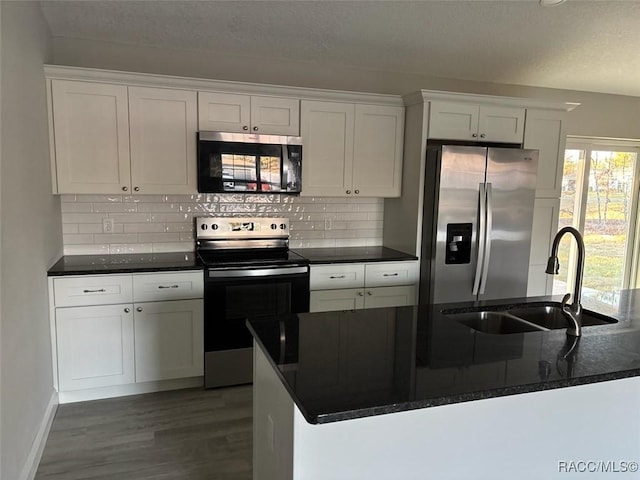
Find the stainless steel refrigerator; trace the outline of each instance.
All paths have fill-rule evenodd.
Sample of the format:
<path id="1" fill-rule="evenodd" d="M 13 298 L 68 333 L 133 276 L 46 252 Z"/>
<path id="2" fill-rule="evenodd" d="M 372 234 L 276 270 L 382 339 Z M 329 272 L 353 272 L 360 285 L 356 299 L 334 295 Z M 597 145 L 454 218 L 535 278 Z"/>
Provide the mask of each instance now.
<path id="1" fill-rule="evenodd" d="M 423 226 L 420 298 L 420 303 L 437 303 L 512 298 L 526 296 L 538 157 L 538 150 L 450 145 L 427 147 Z"/>

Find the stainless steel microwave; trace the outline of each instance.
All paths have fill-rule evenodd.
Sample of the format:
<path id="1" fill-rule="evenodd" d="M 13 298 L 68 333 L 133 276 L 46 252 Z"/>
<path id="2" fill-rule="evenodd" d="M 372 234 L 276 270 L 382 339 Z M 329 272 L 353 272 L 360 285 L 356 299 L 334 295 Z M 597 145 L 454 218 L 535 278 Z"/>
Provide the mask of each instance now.
<path id="1" fill-rule="evenodd" d="M 198 133 L 198 192 L 203 193 L 278 193 L 295 194 L 301 192 L 302 141 L 299 137 L 202 131 Z"/>

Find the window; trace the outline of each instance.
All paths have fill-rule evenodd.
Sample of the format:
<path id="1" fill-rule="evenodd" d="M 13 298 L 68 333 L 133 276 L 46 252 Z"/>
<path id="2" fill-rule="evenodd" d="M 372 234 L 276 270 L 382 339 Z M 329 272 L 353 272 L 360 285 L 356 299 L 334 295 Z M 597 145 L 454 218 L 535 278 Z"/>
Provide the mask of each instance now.
<path id="1" fill-rule="evenodd" d="M 570 225 L 578 229 L 584 235 L 586 255 L 583 286 L 583 297 L 599 301 L 604 305 L 617 306 L 620 290 L 634 286 L 637 267 L 633 261 L 637 250 L 636 241 L 638 186 L 638 143 L 629 142 L 568 138 L 565 154 L 559 221 L 559 228 Z M 562 240 L 559 250 L 560 275 L 554 279 L 554 295 L 572 292 L 577 252 L 575 242 L 568 236 Z"/>

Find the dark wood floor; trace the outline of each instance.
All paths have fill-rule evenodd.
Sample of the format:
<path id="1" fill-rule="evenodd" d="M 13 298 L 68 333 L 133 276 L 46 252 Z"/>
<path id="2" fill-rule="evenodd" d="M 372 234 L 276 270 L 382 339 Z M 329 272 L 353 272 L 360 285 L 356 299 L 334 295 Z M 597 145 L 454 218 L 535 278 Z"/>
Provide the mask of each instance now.
<path id="1" fill-rule="evenodd" d="M 35 480 L 119 479 L 204 480 L 250 480 L 252 463 L 252 386 L 241 386 L 214 390 L 192 389 L 164 392 L 63 405 L 59 405 Z"/>

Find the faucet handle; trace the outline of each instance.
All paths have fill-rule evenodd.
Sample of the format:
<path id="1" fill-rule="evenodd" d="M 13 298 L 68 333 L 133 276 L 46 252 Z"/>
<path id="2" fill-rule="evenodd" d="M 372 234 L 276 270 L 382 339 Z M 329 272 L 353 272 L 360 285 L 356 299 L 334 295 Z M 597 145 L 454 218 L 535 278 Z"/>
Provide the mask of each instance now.
<path id="1" fill-rule="evenodd" d="M 563 308 L 566 306 L 568 301 L 571 296 L 571 294 L 570 293 L 566 293 L 563 297 L 561 304 Z"/>

